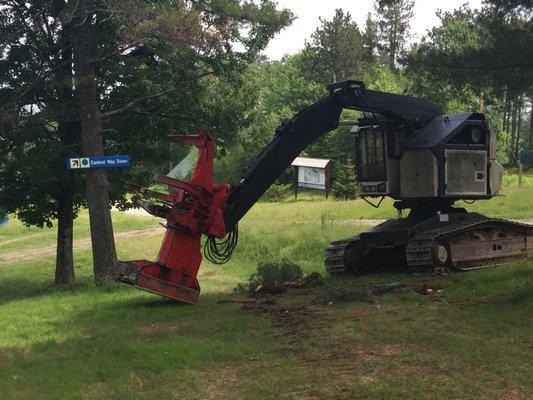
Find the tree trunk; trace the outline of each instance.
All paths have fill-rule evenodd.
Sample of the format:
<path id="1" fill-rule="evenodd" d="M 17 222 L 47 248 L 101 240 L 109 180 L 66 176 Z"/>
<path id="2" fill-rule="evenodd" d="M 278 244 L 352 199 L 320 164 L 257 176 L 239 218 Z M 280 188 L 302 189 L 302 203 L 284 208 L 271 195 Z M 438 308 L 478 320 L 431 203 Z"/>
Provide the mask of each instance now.
<path id="1" fill-rule="evenodd" d="M 511 127 L 510 131 L 511 133 L 510 154 L 510 158 L 513 165 L 516 165 L 517 161 L 514 151 L 516 138 L 516 100 L 512 100 L 511 103 Z"/>
<path id="2" fill-rule="evenodd" d="M 522 118 L 523 104 L 522 97 L 519 97 L 518 102 L 517 118 L 516 127 L 516 133 L 515 137 L 516 137 L 514 153 L 517 164 L 519 161 L 520 144 L 521 132 Z"/>
<path id="3" fill-rule="evenodd" d="M 505 93 L 504 106 L 504 112 L 503 129 L 508 135 L 509 133 L 509 129 L 510 121 L 509 123 L 510 115 L 510 106 L 509 102 L 508 95 L 509 94 Z"/>
<path id="4" fill-rule="evenodd" d="M 103 142 L 97 83 L 95 77 L 94 67 L 91 62 L 91 44 L 90 26 L 92 13 L 88 9 L 88 3 L 93 4 L 86 0 L 81 0 L 72 21 L 72 46 L 74 53 L 74 68 L 76 80 L 76 96 L 81 126 L 81 133 L 83 148 L 83 152 L 86 157 L 103 155 Z M 94 278 L 97 285 L 103 284 L 112 280 L 114 268 L 117 260 L 109 202 L 109 183 L 104 169 L 87 169 L 87 196 L 89 212 L 93 259 Z"/>
<path id="5" fill-rule="evenodd" d="M 533 103 L 532 103 L 531 107 L 529 123 L 529 149 L 532 149 L 533 151 Z"/>
<path id="6" fill-rule="evenodd" d="M 55 280 L 56 285 L 69 285 L 75 282 L 75 278 L 73 259 L 73 220 L 74 220 L 72 187 L 66 189 L 59 201 L 58 211 L 57 246 Z"/>
<path id="7" fill-rule="evenodd" d="M 396 71 L 396 65 L 395 63 L 399 45 L 398 40 L 398 27 L 399 21 L 397 20 L 398 16 L 396 14 L 393 18 L 390 29 L 391 29 L 390 39 L 389 46 L 389 67 L 391 71 Z"/>
<path id="8" fill-rule="evenodd" d="M 75 277 L 73 258 L 73 222 L 75 215 L 73 208 L 74 198 L 74 175 L 65 171 L 65 179 L 60 179 L 61 185 L 58 189 L 57 200 L 58 204 L 57 215 L 58 224 L 57 229 L 57 241 L 55 283 L 59 285 L 69 285 L 74 283 Z M 70 24 L 65 22 L 57 45 L 61 51 L 61 61 L 65 66 L 57 70 L 55 78 L 55 89 L 58 100 L 71 104 L 74 92 L 72 70 L 72 49 L 70 45 Z M 63 146 L 71 146 L 79 135 L 79 125 L 74 122 L 73 110 L 68 107 L 61 110 L 58 117 L 58 127 L 60 139 Z M 66 6 L 64 0 L 54 0 L 54 18 L 59 18 Z"/>

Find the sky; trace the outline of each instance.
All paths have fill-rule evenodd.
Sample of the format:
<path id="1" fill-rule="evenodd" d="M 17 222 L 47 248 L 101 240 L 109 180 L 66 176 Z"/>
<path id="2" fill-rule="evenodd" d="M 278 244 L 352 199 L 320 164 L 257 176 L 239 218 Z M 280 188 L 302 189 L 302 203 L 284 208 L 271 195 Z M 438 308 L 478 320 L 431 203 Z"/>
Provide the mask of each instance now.
<path id="1" fill-rule="evenodd" d="M 372 12 L 374 0 L 277 0 L 279 7 L 291 9 L 297 18 L 291 25 L 273 38 L 264 53 L 271 59 L 279 59 L 286 54 L 294 54 L 303 48 L 306 39 L 308 40 L 319 24 L 319 17 L 330 19 L 334 16 L 335 9 L 340 8 L 349 12 L 359 27 L 363 29 L 368 12 Z M 482 0 L 415 0 L 414 16 L 412 20 L 411 31 L 414 40 L 419 40 L 430 28 L 439 24 L 439 20 L 436 14 L 437 9 L 450 10 L 458 8 L 463 4 L 467 4 L 472 8 L 479 8 Z"/>

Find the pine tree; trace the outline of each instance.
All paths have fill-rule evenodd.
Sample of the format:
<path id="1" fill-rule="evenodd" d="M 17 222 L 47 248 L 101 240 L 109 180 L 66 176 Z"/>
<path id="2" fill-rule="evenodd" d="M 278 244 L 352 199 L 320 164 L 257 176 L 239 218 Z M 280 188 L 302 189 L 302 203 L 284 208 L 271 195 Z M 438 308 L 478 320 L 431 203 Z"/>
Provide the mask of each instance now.
<path id="1" fill-rule="evenodd" d="M 380 50 L 384 64 L 387 64 L 391 70 L 395 71 L 397 68 L 397 59 L 403 52 L 409 36 L 409 29 L 410 21 L 414 14 L 413 10 L 414 4 L 414 0 L 377 0 L 375 4 L 375 8 L 378 18 Z"/>
<path id="2" fill-rule="evenodd" d="M 371 13 L 368 13 L 367 18 L 365 24 L 365 29 L 363 33 L 363 42 L 365 53 L 365 57 L 369 64 L 374 64 L 377 57 L 377 51 L 379 47 L 379 36 L 378 34 L 379 26 L 377 21 L 373 19 Z"/>
<path id="3" fill-rule="evenodd" d="M 320 19 L 321 24 L 312 35 L 310 43 L 306 43 L 303 53 L 305 62 L 301 65 L 307 78 L 323 84 L 353 78 L 360 78 L 366 68 L 366 63 L 364 58 L 363 37 L 357 25 L 349 12 L 345 12 L 341 9 L 337 9 L 334 16 L 331 20 Z"/>
<path id="4" fill-rule="evenodd" d="M 334 176 L 333 183 L 331 187 L 331 193 L 335 199 L 339 199 L 346 200 L 353 199 L 357 198 L 358 194 L 358 189 L 356 177 L 355 172 L 355 168 L 351 157 L 348 157 L 345 164 L 342 165 L 335 171 Z"/>

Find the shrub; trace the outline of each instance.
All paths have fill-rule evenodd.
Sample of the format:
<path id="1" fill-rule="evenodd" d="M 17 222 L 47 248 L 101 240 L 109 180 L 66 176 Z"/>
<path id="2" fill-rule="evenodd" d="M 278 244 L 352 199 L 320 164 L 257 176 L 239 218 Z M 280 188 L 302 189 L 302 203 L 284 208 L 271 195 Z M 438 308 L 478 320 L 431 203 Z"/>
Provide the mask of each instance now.
<path id="1" fill-rule="evenodd" d="M 241 294 L 254 295 L 259 289 L 263 292 L 273 293 L 277 292 L 283 283 L 294 281 L 302 277 L 302 270 L 300 266 L 291 262 L 286 259 L 282 259 L 280 263 L 270 262 L 259 263 L 258 267 L 256 272 L 252 274 L 248 280 L 239 284 L 234 289 L 235 292 Z"/>
<path id="2" fill-rule="evenodd" d="M 285 200 L 290 194 L 291 192 L 291 185 L 285 184 L 279 184 L 275 183 L 266 192 L 263 197 L 267 201 L 273 202 Z"/>

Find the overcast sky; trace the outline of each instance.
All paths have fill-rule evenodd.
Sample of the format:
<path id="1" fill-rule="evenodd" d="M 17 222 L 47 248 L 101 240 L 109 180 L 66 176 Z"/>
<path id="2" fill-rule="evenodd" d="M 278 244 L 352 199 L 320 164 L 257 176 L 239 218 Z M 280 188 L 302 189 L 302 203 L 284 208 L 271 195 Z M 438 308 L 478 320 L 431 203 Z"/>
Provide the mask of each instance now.
<path id="1" fill-rule="evenodd" d="M 309 38 L 319 24 L 319 17 L 330 19 L 334 16 L 335 9 L 340 8 L 349 11 L 356 23 L 363 29 L 367 13 L 373 11 L 374 0 L 277 0 L 280 7 L 291 9 L 297 19 L 287 28 L 278 34 L 270 43 L 264 53 L 271 59 L 279 59 L 285 54 L 292 54 L 303 48 L 305 40 Z M 420 39 L 427 30 L 440 23 L 435 13 L 439 9 L 452 10 L 466 3 L 472 8 L 479 8 L 482 0 L 416 0 L 411 29 L 411 33 L 415 35 L 415 39 Z"/>

